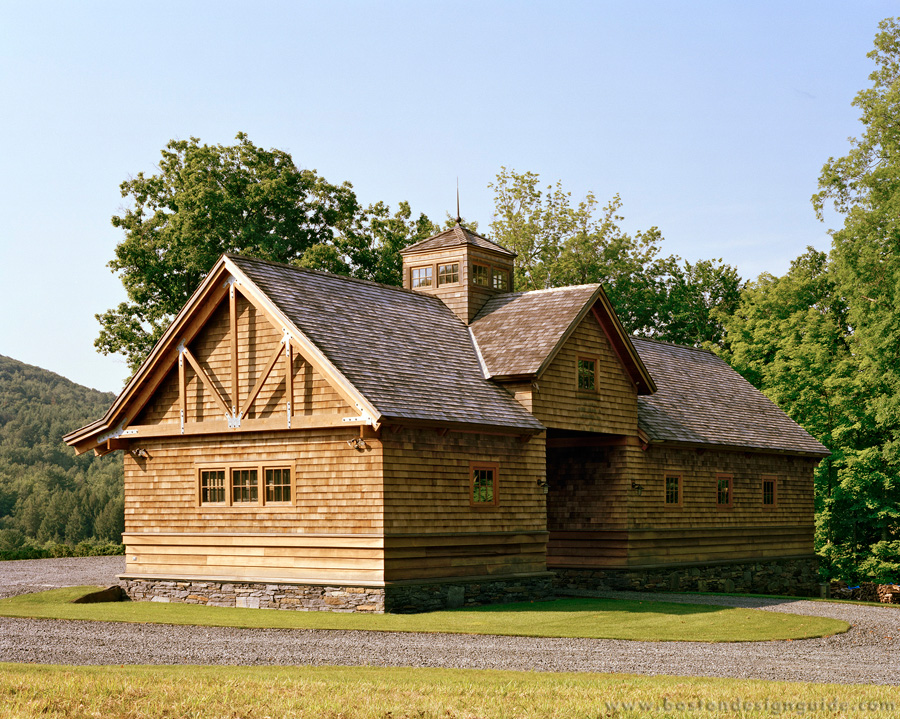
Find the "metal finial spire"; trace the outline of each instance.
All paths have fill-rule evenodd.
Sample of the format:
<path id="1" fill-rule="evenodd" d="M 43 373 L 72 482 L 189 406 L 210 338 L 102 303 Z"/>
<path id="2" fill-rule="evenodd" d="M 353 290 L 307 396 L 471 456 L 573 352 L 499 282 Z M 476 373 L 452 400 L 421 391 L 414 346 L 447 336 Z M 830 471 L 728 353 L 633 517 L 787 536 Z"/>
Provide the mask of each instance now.
<path id="1" fill-rule="evenodd" d="M 459 199 L 459 182 L 457 177 L 457 214 L 457 219 L 456 217 L 457 224 L 461 224 L 460 204 Z"/>

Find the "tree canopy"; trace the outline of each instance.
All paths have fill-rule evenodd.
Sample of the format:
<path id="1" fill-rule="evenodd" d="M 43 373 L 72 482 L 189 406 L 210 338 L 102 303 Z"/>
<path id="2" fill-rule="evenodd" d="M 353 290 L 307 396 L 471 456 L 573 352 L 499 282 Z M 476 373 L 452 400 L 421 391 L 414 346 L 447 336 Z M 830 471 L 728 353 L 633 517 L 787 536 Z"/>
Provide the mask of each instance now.
<path id="1" fill-rule="evenodd" d="M 313 170 L 297 168 L 288 152 L 259 148 L 241 132 L 233 146 L 200 144 L 199 138 L 170 141 L 163 151 L 157 175 L 140 174 L 120 184 L 121 195 L 132 202 L 123 214 L 112 217 L 112 224 L 124 231 L 125 237 L 117 246 L 109 267 L 120 276 L 129 300 L 97 316 L 102 328 L 95 344 L 101 353 L 123 353 L 134 371 L 217 259 L 227 251 L 395 284 L 401 283 L 399 249 L 431 234 L 435 228 L 424 214 L 415 219 L 407 202 L 394 213 L 382 202 L 363 209 L 349 183 L 331 184 Z"/>
<path id="2" fill-rule="evenodd" d="M 721 316 L 726 316 L 737 306 L 741 285 L 736 269 L 718 260 L 700 260 L 693 264 L 673 255 L 663 256 L 661 252 L 662 235 L 657 226 L 631 236 L 620 228 L 622 200 L 617 194 L 601 208 L 593 192 L 575 205 L 559 181 L 542 192 L 539 174 L 503 168 L 491 186 L 495 192 L 495 212 L 491 230 L 496 241 L 519 254 L 516 263 L 516 287 L 522 291 L 577 284 L 603 283 L 626 330 L 635 334 L 696 346 L 720 342 L 722 338 Z"/>
<path id="3" fill-rule="evenodd" d="M 819 466 L 816 477 L 817 547 L 829 575 L 851 580 L 900 581 L 900 279 L 900 25 L 895 18 L 880 22 L 874 50 L 868 54 L 877 67 L 870 76 L 872 86 L 859 92 L 852 103 L 862 111 L 863 134 L 851 140 L 848 154 L 825 162 L 812 203 L 820 219 L 829 200 L 843 217 L 843 227 L 833 233 L 830 254 L 808 249 L 782 278 L 763 275 L 744 290 L 737 312 L 723 319 L 726 331 L 723 355 L 741 372 L 833 451 L 831 457 Z"/>

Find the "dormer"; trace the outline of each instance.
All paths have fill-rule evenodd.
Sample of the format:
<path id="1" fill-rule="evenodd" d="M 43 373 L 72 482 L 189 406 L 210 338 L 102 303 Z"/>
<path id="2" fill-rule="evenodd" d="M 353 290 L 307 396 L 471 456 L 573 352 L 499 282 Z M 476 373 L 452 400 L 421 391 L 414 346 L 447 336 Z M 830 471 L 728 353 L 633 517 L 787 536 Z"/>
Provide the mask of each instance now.
<path id="1" fill-rule="evenodd" d="M 458 222 L 455 226 L 429 238 L 409 246 L 400 252 L 403 257 L 403 279 L 405 288 L 437 296 L 465 323 L 469 324 L 489 299 L 495 295 L 513 291 L 513 273 L 515 253 L 473 232 Z"/>

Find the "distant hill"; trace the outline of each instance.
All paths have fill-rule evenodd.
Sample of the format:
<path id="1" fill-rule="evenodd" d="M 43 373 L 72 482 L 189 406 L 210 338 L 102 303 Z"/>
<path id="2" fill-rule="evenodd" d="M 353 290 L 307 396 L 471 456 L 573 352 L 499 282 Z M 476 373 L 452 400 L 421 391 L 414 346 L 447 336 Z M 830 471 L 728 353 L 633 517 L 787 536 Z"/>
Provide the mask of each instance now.
<path id="1" fill-rule="evenodd" d="M 73 544 L 92 538 L 120 542 L 124 524 L 122 459 L 117 452 L 98 459 L 91 453 L 76 457 L 74 451 L 62 442 L 63 435 L 102 416 L 114 399 L 114 395 L 86 388 L 49 371 L 0 355 L 0 550 L 15 548 L 28 538 L 39 543 L 62 542 Z"/>

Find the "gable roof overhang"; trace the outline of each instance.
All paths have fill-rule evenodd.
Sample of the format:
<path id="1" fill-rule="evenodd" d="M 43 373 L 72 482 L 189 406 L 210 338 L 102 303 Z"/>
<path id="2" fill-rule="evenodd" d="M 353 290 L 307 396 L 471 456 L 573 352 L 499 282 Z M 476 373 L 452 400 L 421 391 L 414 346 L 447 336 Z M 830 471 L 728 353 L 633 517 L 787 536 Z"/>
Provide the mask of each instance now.
<path id="1" fill-rule="evenodd" d="M 263 313 L 274 327 L 284 332 L 286 337 L 297 350 L 351 406 L 355 407 L 366 424 L 378 426 L 382 415 L 306 335 L 268 298 L 228 255 L 223 255 L 212 268 L 153 348 L 147 358 L 133 376 L 102 418 L 64 436 L 63 440 L 80 454 L 93 449 L 98 454 L 105 454 L 109 449 L 107 442 L 125 434 L 128 426 L 140 412 L 159 387 L 169 372 L 177 363 L 181 347 L 190 343 L 222 301 L 228 296 L 230 284 L 234 283 L 238 285 L 242 294 Z"/>
<path id="2" fill-rule="evenodd" d="M 596 319 L 638 394 L 649 395 L 656 391 L 655 383 L 620 322 L 602 286 L 598 284 L 499 295 L 489 301 L 469 327 L 478 346 L 487 377 L 498 382 L 509 382 L 539 379 L 546 371 L 583 320 L 590 314 Z M 531 352 L 522 352 L 521 342 L 529 343 Z"/>

